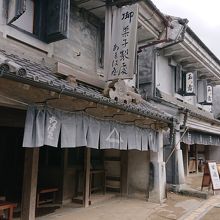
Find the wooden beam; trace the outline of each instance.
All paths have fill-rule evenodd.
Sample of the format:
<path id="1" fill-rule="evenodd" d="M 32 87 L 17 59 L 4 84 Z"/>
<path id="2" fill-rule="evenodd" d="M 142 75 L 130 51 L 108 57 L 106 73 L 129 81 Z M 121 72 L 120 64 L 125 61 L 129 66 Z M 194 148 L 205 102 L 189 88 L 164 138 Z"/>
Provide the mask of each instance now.
<path id="1" fill-rule="evenodd" d="M 38 170 L 39 152 L 39 148 L 32 148 L 28 149 L 28 147 L 25 151 L 24 173 L 23 180 L 22 200 L 21 209 L 21 219 L 24 220 L 34 220 L 35 218 L 36 197 L 37 186 Z"/>
<path id="2" fill-rule="evenodd" d="M 61 63 L 62 62 L 57 62 L 56 64 L 55 73 L 59 75 L 60 76 L 66 77 L 69 76 L 73 76 L 77 79 L 76 80 L 84 82 L 89 84 L 100 88 L 104 88 L 105 84 L 105 83 L 104 79 L 99 79 L 98 75 L 93 73 L 86 73 L 82 71 L 65 64 Z"/>
<path id="3" fill-rule="evenodd" d="M 68 174 L 68 157 L 69 149 L 63 149 L 62 153 L 61 151 L 62 155 L 62 179 L 63 177 L 62 182 L 62 187 L 61 191 L 62 195 L 60 196 L 62 196 L 61 200 L 63 204 L 65 201 L 65 196 L 66 184 L 69 172 Z"/>
<path id="4" fill-rule="evenodd" d="M 85 208 L 89 206 L 90 204 L 90 167 L 91 153 L 91 149 L 86 147 L 84 151 L 84 183 L 83 200 L 83 205 Z"/>

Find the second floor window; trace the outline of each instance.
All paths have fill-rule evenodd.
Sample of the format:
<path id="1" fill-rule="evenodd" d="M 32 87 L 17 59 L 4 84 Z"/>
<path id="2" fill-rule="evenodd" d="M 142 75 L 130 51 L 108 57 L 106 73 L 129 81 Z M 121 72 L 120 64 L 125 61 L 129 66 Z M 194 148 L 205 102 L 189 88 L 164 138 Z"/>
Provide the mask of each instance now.
<path id="1" fill-rule="evenodd" d="M 8 0 L 7 20 L 8 24 L 22 31 L 32 34 L 39 39 L 45 42 L 49 43 L 63 39 L 67 38 L 70 8 L 70 0 Z"/>

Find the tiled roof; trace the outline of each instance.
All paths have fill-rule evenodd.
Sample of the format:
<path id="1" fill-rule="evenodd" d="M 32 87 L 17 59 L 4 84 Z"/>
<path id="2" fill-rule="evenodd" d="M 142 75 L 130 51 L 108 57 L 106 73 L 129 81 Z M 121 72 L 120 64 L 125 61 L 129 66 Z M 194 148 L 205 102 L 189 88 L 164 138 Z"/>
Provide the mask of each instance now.
<path id="1" fill-rule="evenodd" d="M 67 95 L 72 96 L 99 103 L 105 105 L 112 106 L 123 110 L 129 112 L 147 117 L 158 120 L 161 120 L 162 122 L 171 123 L 174 119 L 169 115 L 160 111 L 155 107 L 148 102 L 144 101 L 140 104 L 126 104 L 116 101 L 104 96 L 102 93 L 102 90 L 95 88 L 89 85 L 78 82 L 76 87 L 71 86 L 66 80 L 58 78 L 51 69 L 44 65 L 38 64 L 40 63 L 33 62 L 25 58 L 22 58 L 14 54 L 9 54 L 4 51 L 0 50 L 0 54 L 1 54 L 8 59 L 23 67 L 27 70 L 27 74 L 22 76 L 18 74 L 8 72 L 8 73 L 3 74 L 2 78 L 3 77 L 28 84 L 51 90 L 57 91 Z"/>
<path id="2" fill-rule="evenodd" d="M 218 124 L 220 124 L 220 121 L 214 118 L 214 116 L 210 113 L 209 112 L 192 105 L 186 102 L 183 102 L 177 99 L 176 98 L 169 95 L 160 91 L 159 90 L 161 100 L 172 104 L 179 108 L 188 109 L 190 113 L 190 115 L 198 118 L 202 118 L 202 119 L 214 122 Z"/>

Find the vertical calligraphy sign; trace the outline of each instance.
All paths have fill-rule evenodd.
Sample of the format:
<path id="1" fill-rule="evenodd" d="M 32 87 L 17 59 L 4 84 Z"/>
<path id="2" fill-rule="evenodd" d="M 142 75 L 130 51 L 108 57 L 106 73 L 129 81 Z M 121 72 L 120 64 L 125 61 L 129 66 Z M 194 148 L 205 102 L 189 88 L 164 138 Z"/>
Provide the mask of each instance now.
<path id="1" fill-rule="evenodd" d="M 212 104 L 213 99 L 213 95 L 212 86 L 207 86 L 207 98 L 206 102 L 209 104 Z"/>
<path id="2" fill-rule="evenodd" d="M 104 58 L 108 60 L 108 68 L 106 68 L 107 74 L 107 80 L 122 79 L 132 79 L 134 76 L 134 72 L 136 52 L 137 33 L 138 17 L 138 4 L 134 4 L 129 6 L 124 6 L 120 8 L 115 8 L 112 12 L 112 25 L 110 41 L 109 48 L 107 57 Z"/>
<path id="3" fill-rule="evenodd" d="M 186 74 L 186 89 L 185 90 L 187 94 L 190 94 L 194 92 L 194 80 L 193 82 L 194 78 L 193 73 L 190 72 Z"/>

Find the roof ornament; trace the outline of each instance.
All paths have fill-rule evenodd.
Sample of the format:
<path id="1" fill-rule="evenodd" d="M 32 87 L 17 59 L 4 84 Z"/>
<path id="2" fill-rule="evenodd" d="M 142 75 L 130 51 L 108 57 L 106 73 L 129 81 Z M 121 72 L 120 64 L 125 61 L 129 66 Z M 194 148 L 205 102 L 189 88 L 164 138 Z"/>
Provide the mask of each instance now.
<path id="1" fill-rule="evenodd" d="M 143 101 L 143 100 L 140 94 L 137 93 L 133 87 L 129 87 L 124 80 L 120 79 L 116 80 L 114 80 L 105 87 L 104 92 L 103 92 L 105 96 L 109 97 L 114 100 L 120 102 L 127 104 L 132 103 L 138 104 L 139 103 Z"/>

